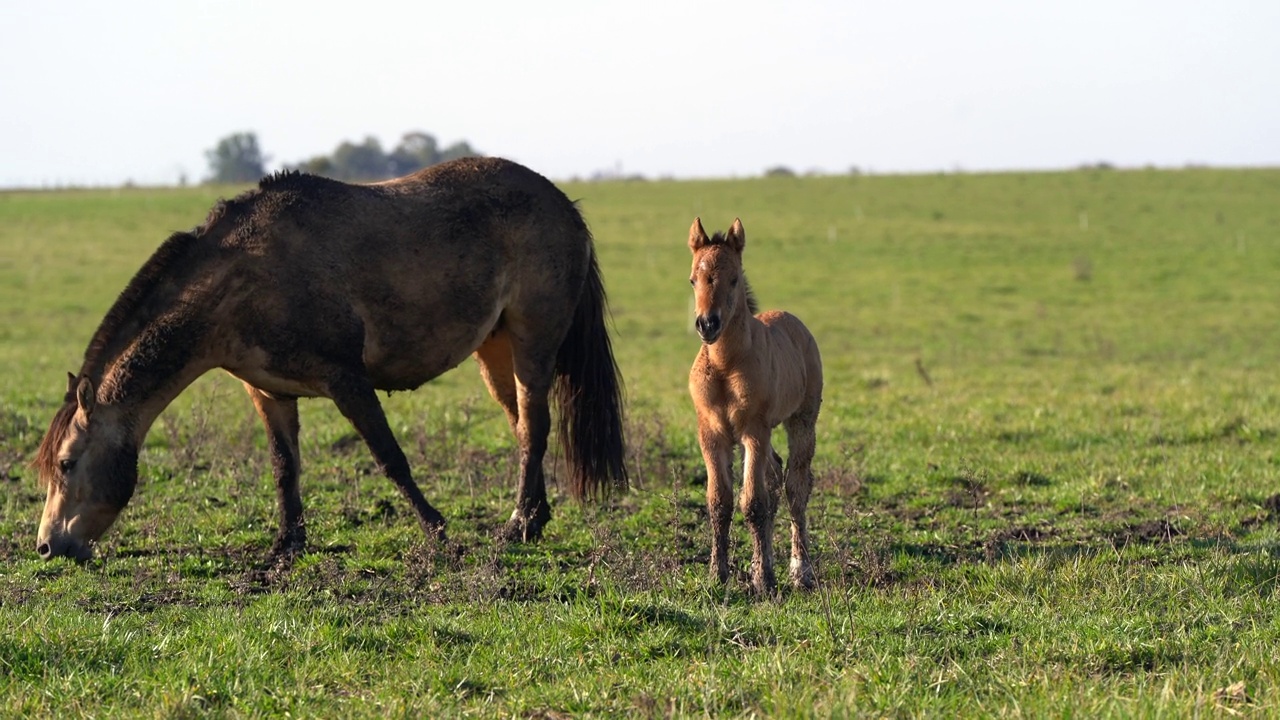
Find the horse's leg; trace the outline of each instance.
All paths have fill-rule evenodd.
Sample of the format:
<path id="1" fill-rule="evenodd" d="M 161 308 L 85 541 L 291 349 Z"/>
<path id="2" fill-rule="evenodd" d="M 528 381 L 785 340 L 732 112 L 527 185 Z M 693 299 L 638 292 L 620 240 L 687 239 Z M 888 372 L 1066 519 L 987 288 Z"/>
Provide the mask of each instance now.
<path id="1" fill-rule="evenodd" d="M 246 383 L 245 387 L 266 429 L 277 493 L 280 526 L 271 551 L 270 557 L 287 559 L 305 550 L 305 529 L 299 488 L 300 456 L 298 445 L 299 423 L 296 398 L 276 398 Z"/>
<path id="2" fill-rule="evenodd" d="M 789 572 L 793 584 L 798 588 L 812 589 L 816 583 L 809 552 L 809 541 L 806 515 L 808 502 L 814 483 L 811 467 L 816 445 L 816 413 L 802 413 L 788 419 L 785 424 L 788 437 L 789 453 L 785 477 L 785 489 L 791 517 L 791 552 Z"/>
<path id="3" fill-rule="evenodd" d="M 515 377 L 510 336 L 505 330 L 500 330 L 490 337 L 476 350 L 474 355 L 480 367 L 481 374 L 493 398 L 503 407 L 513 433 L 518 435 L 518 424 L 519 414 L 518 395 Z"/>
<path id="4" fill-rule="evenodd" d="M 545 492 L 545 480 L 541 459 L 545 454 L 550 424 L 549 407 L 546 412 L 545 429 L 540 435 L 532 423 L 523 428 L 520 423 L 522 399 L 526 405 L 536 400 L 534 393 L 518 383 L 515 374 L 510 336 L 504 329 L 488 339 L 475 353 L 483 377 L 493 397 L 502 405 L 521 451 L 521 472 L 517 492 L 516 508 L 503 531 L 508 540 L 522 542 L 537 539 L 551 515 Z"/>
<path id="5" fill-rule="evenodd" d="M 770 433 L 766 430 L 762 432 L 744 433 L 743 485 L 740 502 L 752 538 L 753 554 L 751 573 L 752 590 L 758 595 L 763 596 L 774 593 L 776 584 L 772 553 L 772 538 L 777 504 L 776 463 L 770 442 Z"/>
<path id="6" fill-rule="evenodd" d="M 408 462 L 388 424 L 371 382 L 366 378 L 351 374 L 345 374 L 327 384 L 328 393 L 340 411 L 352 424 L 364 440 L 384 474 L 394 482 L 400 492 L 410 503 L 424 532 L 431 538 L 444 539 L 444 517 L 428 503 L 413 479 Z"/>
<path id="7" fill-rule="evenodd" d="M 506 527 L 505 535 L 509 540 L 525 542 L 540 539 L 543 528 L 552 516 L 547 498 L 543 462 L 547 450 L 551 421 L 548 397 L 554 377 L 557 348 L 544 340 L 552 334 L 538 326 L 511 329 L 512 357 L 516 388 L 517 410 L 516 435 L 521 457 L 515 509 Z"/>
<path id="8" fill-rule="evenodd" d="M 712 534 L 710 569 L 712 576 L 722 583 L 727 581 L 729 574 L 728 547 L 733 508 L 732 450 L 733 446 L 731 438 L 699 424 L 699 440 L 707 472 L 707 505 Z"/>

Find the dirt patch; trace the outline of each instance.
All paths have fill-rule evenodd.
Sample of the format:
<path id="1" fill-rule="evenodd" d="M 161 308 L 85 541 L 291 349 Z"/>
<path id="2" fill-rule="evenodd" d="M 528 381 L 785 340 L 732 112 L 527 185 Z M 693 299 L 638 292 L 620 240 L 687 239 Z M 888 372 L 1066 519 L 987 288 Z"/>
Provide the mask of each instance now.
<path id="1" fill-rule="evenodd" d="M 1179 527 L 1166 518 L 1151 520 L 1128 524 L 1110 534 L 1110 541 L 1116 545 L 1123 545 L 1135 543 L 1152 544 L 1171 542 L 1175 538 L 1186 534 Z"/>

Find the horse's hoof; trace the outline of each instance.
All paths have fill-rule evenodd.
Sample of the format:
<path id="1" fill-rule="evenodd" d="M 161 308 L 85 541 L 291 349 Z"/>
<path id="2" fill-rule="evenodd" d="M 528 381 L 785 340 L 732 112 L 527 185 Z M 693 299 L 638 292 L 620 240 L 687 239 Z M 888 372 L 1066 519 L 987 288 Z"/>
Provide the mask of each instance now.
<path id="1" fill-rule="evenodd" d="M 542 538 L 542 524 L 532 521 L 524 521 L 513 518 L 504 525 L 501 534 L 502 538 L 509 542 L 520 543 L 536 542 Z"/>
<path id="2" fill-rule="evenodd" d="M 282 563 L 291 564 L 294 559 L 305 553 L 306 539 L 305 531 L 301 527 L 278 534 L 268 555 L 268 564 L 274 566 Z"/>
<path id="3" fill-rule="evenodd" d="M 803 562 L 793 557 L 790 564 L 789 571 L 790 578 L 794 587 L 801 590 L 812 590 L 816 588 L 817 584 L 812 565 L 807 562 Z"/>

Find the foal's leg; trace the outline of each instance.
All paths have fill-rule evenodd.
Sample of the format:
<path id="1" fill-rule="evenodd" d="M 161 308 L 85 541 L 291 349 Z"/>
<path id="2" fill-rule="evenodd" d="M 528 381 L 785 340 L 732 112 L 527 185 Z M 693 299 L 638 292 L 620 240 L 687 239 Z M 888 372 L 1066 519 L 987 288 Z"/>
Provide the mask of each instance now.
<path id="1" fill-rule="evenodd" d="M 766 430 L 744 434 L 742 441 L 744 450 L 743 471 L 743 485 L 740 503 L 752 538 L 753 552 L 751 571 L 752 590 L 758 595 L 765 596 L 773 593 L 776 585 L 772 553 L 772 539 L 777 503 L 776 472 L 775 457 L 770 444 L 770 433 Z"/>
<path id="2" fill-rule="evenodd" d="M 299 488 L 300 456 L 298 445 L 299 423 L 296 397 L 276 398 L 246 383 L 245 387 L 266 429 L 277 493 L 280 526 L 271 551 L 271 558 L 287 558 L 305 551 L 305 529 Z"/>
<path id="3" fill-rule="evenodd" d="M 707 505 L 712 533 L 710 572 L 720 582 L 726 582 L 729 576 L 728 550 L 729 532 L 733 511 L 732 438 L 705 427 L 701 421 L 699 427 L 699 440 L 707 470 Z"/>
<path id="4" fill-rule="evenodd" d="M 796 414 L 785 422 L 788 437 L 789 453 L 785 477 L 785 489 L 791 517 L 791 530 L 792 542 L 789 572 L 793 584 L 798 588 L 812 589 L 816 583 L 809 552 L 809 541 L 807 523 L 807 506 L 814 482 L 811 467 L 816 445 L 816 413 Z"/>
<path id="5" fill-rule="evenodd" d="M 371 382 L 365 377 L 353 374 L 344 374 L 327 384 L 328 393 L 340 411 L 352 424 L 365 441 L 383 473 L 393 481 L 401 493 L 410 503 L 421 526 L 428 537 L 443 540 L 445 520 L 441 514 L 428 503 L 413 479 L 408 462 L 388 424 Z"/>

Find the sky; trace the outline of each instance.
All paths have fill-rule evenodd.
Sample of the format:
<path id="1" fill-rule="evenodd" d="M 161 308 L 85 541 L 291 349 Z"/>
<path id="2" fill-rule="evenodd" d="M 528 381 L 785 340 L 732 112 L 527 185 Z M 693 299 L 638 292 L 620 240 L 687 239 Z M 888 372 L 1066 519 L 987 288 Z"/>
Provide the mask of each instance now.
<path id="1" fill-rule="evenodd" d="M 609 172 L 683 178 L 754 176 L 780 164 L 799 172 L 910 172 L 1054 169 L 1104 161 L 1119 166 L 1280 166 L 1280 2 L 1239 0 L 1143 2 L 1121 0 L 912 2 L 819 1 L 753 2 L 539 0 L 535 2 L 362 2 L 72 0 L 4 3 L 0 18 L 0 187 L 194 183 L 209 174 L 205 152 L 230 133 L 255 132 L 273 170 L 374 135 L 389 150 L 406 131 L 427 131 L 444 144 L 465 140 L 483 154 L 506 156 L 557 180 Z"/>

